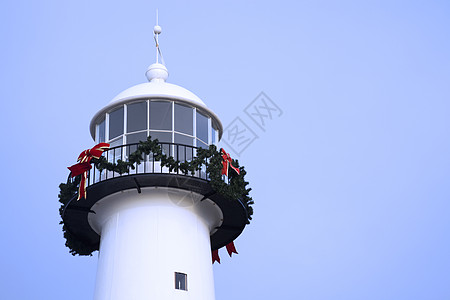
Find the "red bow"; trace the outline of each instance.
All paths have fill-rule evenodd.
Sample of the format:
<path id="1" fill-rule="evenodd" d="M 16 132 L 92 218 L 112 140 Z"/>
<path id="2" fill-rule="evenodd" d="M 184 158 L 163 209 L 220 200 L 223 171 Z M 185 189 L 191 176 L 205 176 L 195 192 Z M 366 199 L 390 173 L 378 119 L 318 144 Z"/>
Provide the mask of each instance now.
<path id="1" fill-rule="evenodd" d="M 230 166 L 237 174 L 240 174 L 240 170 L 232 165 L 232 160 L 229 154 L 222 148 L 221 149 L 221 153 L 223 161 L 222 175 L 224 175 L 228 176 L 228 170 Z"/>
<path id="2" fill-rule="evenodd" d="M 87 171 L 91 169 L 90 161 L 94 158 L 99 159 L 105 150 L 109 149 L 110 144 L 104 143 L 99 143 L 99 144 L 90 149 L 83 151 L 79 156 L 77 161 L 80 162 L 67 168 L 71 171 L 71 177 L 77 176 L 81 174 L 82 175 L 79 187 L 79 191 L 77 200 L 82 198 L 86 198 L 86 191 Z"/>
<path id="3" fill-rule="evenodd" d="M 226 245 L 226 247 L 227 251 L 230 257 L 232 256 L 232 253 L 234 253 L 238 254 L 234 245 L 234 243 L 233 241 Z M 220 258 L 218 253 L 218 249 L 212 251 L 212 264 L 213 262 L 213 265 L 216 260 L 220 265 Z"/>

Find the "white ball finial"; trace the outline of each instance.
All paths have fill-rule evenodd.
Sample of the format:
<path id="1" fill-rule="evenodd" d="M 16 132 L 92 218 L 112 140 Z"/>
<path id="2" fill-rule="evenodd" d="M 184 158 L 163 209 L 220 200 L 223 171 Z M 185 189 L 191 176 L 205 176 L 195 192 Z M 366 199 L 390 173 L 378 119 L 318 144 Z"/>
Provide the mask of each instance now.
<path id="1" fill-rule="evenodd" d="M 168 77 L 168 72 L 167 68 L 163 65 L 159 63 L 156 63 L 149 66 L 147 71 L 146 74 L 147 79 L 151 82 L 165 82 L 165 81 Z"/>
<path id="2" fill-rule="evenodd" d="M 159 25 L 155 25 L 154 28 L 154 33 L 156 34 L 160 34 L 162 30 L 160 26 Z"/>

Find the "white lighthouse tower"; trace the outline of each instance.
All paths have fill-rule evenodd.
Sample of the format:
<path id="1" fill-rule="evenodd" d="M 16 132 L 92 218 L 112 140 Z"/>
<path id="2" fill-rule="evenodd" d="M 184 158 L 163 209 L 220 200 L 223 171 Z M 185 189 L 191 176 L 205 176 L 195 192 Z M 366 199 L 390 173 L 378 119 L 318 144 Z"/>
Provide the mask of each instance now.
<path id="1" fill-rule="evenodd" d="M 214 286 L 212 264 L 212 253 L 218 249 L 230 244 L 243 230 L 249 220 L 249 204 L 241 199 L 230 199 L 211 185 L 211 174 L 207 172 L 208 159 L 202 167 L 187 174 L 167 166 L 156 153 L 144 153 L 141 161 L 125 172 L 102 169 L 95 166 L 86 173 L 86 198 L 78 200 L 75 194 L 63 205 L 61 213 L 70 248 L 82 247 L 99 251 L 95 293 L 94 300 L 194 299 L 199 300 L 214 300 Z M 107 143 L 111 146 L 103 153 L 104 161 L 115 165 L 128 161 L 139 147 L 139 142 L 157 138 L 163 154 L 179 164 L 193 162 L 200 148 L 208 149 L 209 145 L 216 145 L 222 134 L 222 125 L 218 117 L 193 93 L 177 85 L 167 83 L 168 71 L 164 64 L 159 63 L 158 57 L 162 59 L 157 38 L 162 28 L 155 26 L 155 38 L 157 49 L 157 62 L 149 66 L 146 74 L 148 81 L 125 90 L 95 114 L 90 125 L 90 132 L 96 143 Z M 231 173 L 229 178 L 224 176 L 225 184 L 230 184 Z M 86 252 L 74 250 L 79 254 L 90 254 Z"/>

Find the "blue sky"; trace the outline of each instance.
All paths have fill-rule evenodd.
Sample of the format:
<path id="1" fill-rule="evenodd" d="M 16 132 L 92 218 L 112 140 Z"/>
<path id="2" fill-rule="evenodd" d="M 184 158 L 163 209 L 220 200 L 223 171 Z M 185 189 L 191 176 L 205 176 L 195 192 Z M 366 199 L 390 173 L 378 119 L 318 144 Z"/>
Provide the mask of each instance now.
<path id="1" fill-rule="evenodd" d="M 58 185 L 67 179 L 68 169 L 81 151 L 93 145 L 88 128 L 91 117 L 122 90 L 146 80 L 144 73 L 154 59 L 152 32 L 157 7 L 163 32 L 160 41 L 169 74 L 169 81 L 193 91 L 219 116 L 226 127 L 238 116 L 259 136 L 238 158 L 246 166 L 255 204 L 254 221 L 235 242 L 239 254 L 230 259 L 222 249 L 222 264 L 214 266 L 216 299 L 306 299 L 310 300 L 393 299 L 450 299 L 450 200 L 450 100 L 450 4 L 446 1 L 230 1 L 223 2 L 141 1 L 49 1 L 5 1 L 0 12 L 2 110 L 3 148 L 1 240 L 0 291 L 2 299 L 92 299 L 97 257 L 72 257 L 65 246 L 59 222 Z M 269 122 L 263 132 L 243 111 L 262 90 L 284 113 Z"/>

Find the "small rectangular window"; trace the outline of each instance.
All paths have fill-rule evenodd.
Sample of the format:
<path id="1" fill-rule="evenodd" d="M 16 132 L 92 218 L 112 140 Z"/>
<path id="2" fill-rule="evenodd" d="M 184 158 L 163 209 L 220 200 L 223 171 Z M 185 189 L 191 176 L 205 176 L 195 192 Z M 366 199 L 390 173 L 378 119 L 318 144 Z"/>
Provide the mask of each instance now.
<path id="1" fill-rule="evenodd" d="M 183 273 L 175 272 L 175 289 L 182 290 L 188 291 L 187 290 L 187 274 Z"/>

